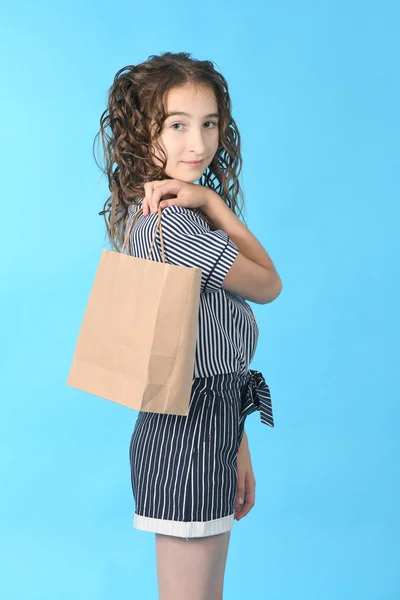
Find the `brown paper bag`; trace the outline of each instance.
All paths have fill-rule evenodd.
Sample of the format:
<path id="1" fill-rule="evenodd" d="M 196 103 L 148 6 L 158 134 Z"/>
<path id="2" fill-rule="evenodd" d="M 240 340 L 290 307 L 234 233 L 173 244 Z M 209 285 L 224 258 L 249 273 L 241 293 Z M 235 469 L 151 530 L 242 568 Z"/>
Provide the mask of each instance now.
<path id="1" fill-rule="evenodd" d="M 124 253 L 134 222 L 142 210 L 138 210 L 126 234 L 122 251 L 103 250 L 77 340 L 71 368 L 67 381 L 68 385 L 130 408 L 147 412 L 187 415 L 194 374 L 194 364 L 200 299 L 201 269 L 167 264 L 165 258 L 161 221 L 161 207 L 159 207 L 157 227 L 160 232 L 163 262 L 149 260 L 156 236 L 156 229 L 147 259 L 132 256 Z"/>

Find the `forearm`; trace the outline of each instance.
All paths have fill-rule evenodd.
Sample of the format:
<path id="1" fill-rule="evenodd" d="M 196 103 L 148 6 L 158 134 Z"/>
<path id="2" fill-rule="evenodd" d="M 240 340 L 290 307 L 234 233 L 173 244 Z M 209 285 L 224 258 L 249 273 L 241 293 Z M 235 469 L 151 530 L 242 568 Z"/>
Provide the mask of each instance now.
<path id="1" fill-rule="evenodd" d="M 248 446 L 248 438 L 246 432 L 247 431 L 244 431 L 240 445 L 240 447 Z"/>
<path id="2" fill-rule="evenodd" d="M 210 189 L 207 189 L 206 199 L 202 210 L 215 227 L 224 231 L 238 247 L 240 252 L 247 258 L 269 270 L 274 278 L 280 278 L 271 259 L 265 249 L 257 239 L 232 211 L 217 193 Z"/>

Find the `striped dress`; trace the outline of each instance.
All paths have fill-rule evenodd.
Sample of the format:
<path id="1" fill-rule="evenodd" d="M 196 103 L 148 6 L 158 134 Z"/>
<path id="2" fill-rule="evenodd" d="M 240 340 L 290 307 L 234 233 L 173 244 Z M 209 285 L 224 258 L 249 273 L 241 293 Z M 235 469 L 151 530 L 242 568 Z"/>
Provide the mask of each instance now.
<path id="1" fill-rule="evenodd" d="M 166 263 L 202 268 L 199 314 L 193 382 L 188 415 L 182 416 L 139 411 L 129 446 L 129 454 L 132 488 L 135 505 L 133 524 L 137 529 L 188 538 L 209 536 L 225 532 L 233 528 L 237 478 L 237 454 L 244 431 L 245 418 L 258 409 L 262 423 L 274 427 L 270 390 L 262 374 L 248 368 L 255 354 L 259 333 L 255 317 L 249 304 L 241 297 L 222 288 L 222 283 L 239 251 L 237 246 L 222 229 L 213 230 L 199 209 L 189 209 L 173 205 L 162 210 L 161 221 Z M 130 234 L 130 253 L 136 257 L 147 258 L 158 219 L 158 214 L 139 215 Z M 150 259 L 162 262 L 160 236 L 158 230 Z M 139 206 L 129 206 L 127 229 L 141 204 L 139 199 Z"/>

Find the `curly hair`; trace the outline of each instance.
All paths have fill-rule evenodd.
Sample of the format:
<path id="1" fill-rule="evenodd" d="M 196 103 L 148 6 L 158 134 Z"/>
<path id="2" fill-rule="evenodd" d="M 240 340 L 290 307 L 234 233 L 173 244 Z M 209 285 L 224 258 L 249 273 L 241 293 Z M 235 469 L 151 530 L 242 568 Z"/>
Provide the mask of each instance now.
<path id="1" fill-rule="evenodd" d="M 228 206 L 238 217 L 242 217 L 243 194 L 238 181 L 242 166 L 240 134 L 231 113 L 231 102 L 226 80 L 214 67 L 213 62 L 194 59 L 189 53 L 176 53 L 166 52 L 158 56 L 153 54 L 142 64 L 126 66 L 118 71 L 108 92 L 107 108 L 100 117 L 100 130 L 96 135 L 93 146 L 94 158 L 97 165 L 108 178 L 108 186 L 111 193 L 99 214 L 104 216 L 107 236 L 113 248 L 120 251 L 123 244 L 129 205 L 138 205 L 138 199 L 144 197 L 144 182 L 171 178 L 165 173 L 166 159 L 161 168 L 152 159 L 152 143 L 165 155 L 165 151 L 156 143 L 166 116 L 164 100 L 170 90 L 188 83 L 213 90 L 218 107 L 219 121 L 219 146 L 211 162 L 199 180 L 200 185 L 206 186 L 218 193 Z M 96 159 L 94 148 L 96 141 L 101 134 L 104 156 L 104 168 Z M 152 133 L 152 120 L 156 127 Z"/>

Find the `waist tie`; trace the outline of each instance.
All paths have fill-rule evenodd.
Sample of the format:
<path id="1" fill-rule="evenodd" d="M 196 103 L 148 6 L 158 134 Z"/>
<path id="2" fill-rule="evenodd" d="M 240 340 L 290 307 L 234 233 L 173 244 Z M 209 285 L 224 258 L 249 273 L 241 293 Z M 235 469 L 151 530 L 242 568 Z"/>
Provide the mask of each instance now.
<path id="1" fill-rule="evenodd" d="M 241 414 L 246 416 L 258 410 L 260 411 L 261 422 L 271 427 L 274 427 L 274 422 L 272 408 L 270 389 L 266 383 L 264 377 L 261 372 L 255 370 L 249 369 L 249 378 L 245 384 L 244 396 L 242 398 L 242 409 Z"/>

